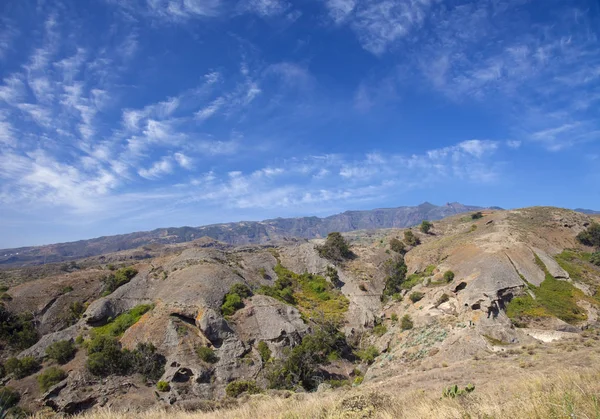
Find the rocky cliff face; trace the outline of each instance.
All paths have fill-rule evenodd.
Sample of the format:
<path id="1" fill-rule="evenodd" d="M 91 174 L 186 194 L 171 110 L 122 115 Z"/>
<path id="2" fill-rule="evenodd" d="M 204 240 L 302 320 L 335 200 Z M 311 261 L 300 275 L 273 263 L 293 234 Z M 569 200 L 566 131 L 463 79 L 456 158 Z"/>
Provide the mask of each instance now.
<path id="1" fill-rule="evenodd" d="M 423 220 L 436 220 L 455 214 L 482 209 L 481 207 L 464 205 L 459 203 L 449 203 L 443 206 L 438 206 L 428 203 L 413 207 L 403 207 L 362 211 L 350 211 L 324 218 L 313 217 L 291 218 L 281 218 L 256 222 L 241 222 L 195 227 L 163 228 L 150 231 L 104 237 L 68 243 L 0 250 L 0 266 L 14 266 L 38 264 L 55 263 L 141 247 L 136 257 L 142 259 L 150 255 L 154 245 L 181 243 L 189 242 L 202 237 L 208 237 L 224 243 L 238 245 L 275 242 L 291 237 L 312 239 L 326 236 L 330 232 L 335 231 L 344 232 L 361 229 L 402 228 L 418 224 Z"/>
<path id="2" fill-rule="evenodd" d="M 323 259 L 315 248 L 323 239 L 291 241 L 274 246 L 262 245 L 228 246 L 206 239 L 164 247 L 149 258 L 140 260 L 121 258 L 121 253 L 106 255 L 87 268 L 27 282 L 9 289 L 3 305 L 12 312 L 32 311 L 41 340 L 21 352 L 4 346 L 3 359 L 15 354 L 43 359 L 48 346 L 56 341 L 90 339 L 106 326 L 120 322 L 123 315 L 142 304 L 153 307 L 116 336 L 123 348 L 134 350 L 139 343 L 152 343 L 165 362 L 160 379 L 168 384 L 168 391 L 160 392 L 139 374 L 94 376 L 85 365 L 89 356 L 83 343 L 74 358 L 62 367 L 69 376 L 45 393 L 39 391 L 32 377 L 4 380 L 24 394 L 22 404 L 34 409 L 46 405 L 58 411 L 75 412 L 102 405 L 118 409 L 145 409 L 157 404 L 162 406 L 201 407 L 224 398 L 229 382 L 251 381 L 261 388 L 267 387 L 270 368 L 279 359 L 285 359 L 318 325 L 321 315 L 337 321 L 337 327 L 343 332 L 350 347 L 323 362 L 315 374 L 322 380 L 352 381 L 365 372 L 365 383 L 406 376 L 433 365 L 459 363 L 482 354 L 505 350 L 506 345 L 519 345 L 576 335 L 597 323 L 600 268 L 588 262 L 588 250 L 574 238 L 592 222 L 585 214 L 553 208 L 530 208 L 511 211 L 485 210 L 482 218 L 472 219 L 469 214 L 455 215 L 435 223 L 429 235 L 413 229 L 421 244 L 406 249 L 407 274 L 394 298 L 382 298 L 390 273 L 390 262 L 401 258 L 390 246 L 392 238 L 404 239 L 402 229 L 362 230 L 345 233 L 355 257 L 338 263 Z M 108 260 L 123 266 L 133 261 L 137 275 L 108 295 L 103 296 L 105 276 L 109 275 Z M 235 284 L 243 284 L 254 290 L 232 314 L 222 311 L 223 302 Z M 280 294 L 260 291 L 262 286 L 274 290 L 293 275 L 297 283 L 291 300 L 282 299 Z M 81 316 L 71 316 L 75 301 L 86 307 Z M 362 227 L 362 215 L 344 225 Z M 198 348 L 209 348 L 213 358 L 200 355 Z M 273 359 L 265 358 L 265 347 Z M 371 350 L 372 360 L 363 354 Z M 44 368 L 52 363 L 45 359 Z"/>

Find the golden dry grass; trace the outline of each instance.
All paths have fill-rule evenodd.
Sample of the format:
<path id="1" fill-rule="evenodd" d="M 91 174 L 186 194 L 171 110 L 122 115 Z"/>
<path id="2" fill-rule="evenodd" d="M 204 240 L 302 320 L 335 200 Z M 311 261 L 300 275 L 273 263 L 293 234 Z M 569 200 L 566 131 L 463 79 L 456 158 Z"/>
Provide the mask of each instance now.
<path id="1" fill-rule="evenodd" d="M 561 370 L 551 375 L 531 374 L 525 379 L 516 380 L 509 377 L 499 377 L 498 384 L 455 399 L 442 398 L 441 393 L 429 394 L 423 392 L 395 393 L 393 388 L 387 388 L 380 384 L 377 389 L 367 386 L 359 389 L 331 391 L 323 393 L 299 394 L 286 398 L 258 395 L 234 408 L 208 412 L 185 412 L 172 409 L 165 411 L 158 410 L 137 414 L 112 412 L 108 410 L 98 410 L 84 415 L 81 419 L 124 419 L 129 418 L 152 419 L 267 419 L 272 418 L 285 419 L 308 418 L 334 419 L 351 418 L 440 418 L 444 419 L 457 418 L 600 418 L 600 367 L 586 372 L 577 372 Z"/>

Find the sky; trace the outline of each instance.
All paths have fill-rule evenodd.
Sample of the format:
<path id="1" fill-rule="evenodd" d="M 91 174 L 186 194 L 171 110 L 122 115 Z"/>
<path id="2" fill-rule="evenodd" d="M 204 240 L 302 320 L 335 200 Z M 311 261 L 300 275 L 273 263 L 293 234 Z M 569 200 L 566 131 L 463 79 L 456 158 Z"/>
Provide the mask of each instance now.
<path id="1" fill-rule="evenodd" d="M 236 0 L 3 0 L 0 5 L 0 248 L 67 241 L 165 227 L 308 215 L 328 215 L 346 210 L 450 202 L 510 208 L 538 205 L 600 209 L 600 3 L 596 0 Z"/>

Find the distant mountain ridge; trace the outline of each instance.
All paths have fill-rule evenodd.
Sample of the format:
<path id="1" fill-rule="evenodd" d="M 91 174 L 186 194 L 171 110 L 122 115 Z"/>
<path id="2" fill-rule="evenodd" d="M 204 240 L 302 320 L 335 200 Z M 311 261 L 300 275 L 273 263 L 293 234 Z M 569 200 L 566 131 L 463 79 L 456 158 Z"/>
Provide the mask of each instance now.
<path id="1" fill-rule="evenodd" d="M 102 237 L 65 243 L 0 250 L 0 265 L 27 265 L 59 262 L 93 256 L 155 244 L 171 244 L 191 241 L 206 236 L 233 245 L 239 245 L 257 243 L 266 243 L 293 237 L 310 239 L 324 237 L 330 232 L 335 231 L 344 232 L 363 229 L 392 228 L 403 228 L 418 224 L 423 220 L 438 220 L 451 215 L 484 209 L 484 207 L 465 205 L 455 202 L 440 206 L 426 202 L 417 206 L 408 206 L 358 211 L 349 211 L 322 218 L 317 217 L 283 218 L 270 219 L 262 221 L 245 221 L 210 225 L 198 227 L 161 228 L 149 231 Z M 497 206 L 490 209 L 502 209 Z"/>
<path id="2" fill-rule="evenodd" d="M 582 213 L 589 215 L 600 215 L 600 211 L 592 210 L 588 209 L 576 208 L 574 211 Z"/>

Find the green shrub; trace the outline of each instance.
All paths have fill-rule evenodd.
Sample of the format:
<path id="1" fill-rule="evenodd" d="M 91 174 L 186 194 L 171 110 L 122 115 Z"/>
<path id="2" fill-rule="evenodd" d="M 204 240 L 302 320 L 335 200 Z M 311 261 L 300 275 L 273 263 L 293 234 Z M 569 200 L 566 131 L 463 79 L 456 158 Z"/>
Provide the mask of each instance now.
<path id="1" fill-rule="evenodd" d="M 196 348 L 196 352 L 200 359 L 205 362 L 210 363 L 215 363 L 219 360 L 215 353 L 211 348 L 204 346 L 200 346 Z"/>
<path id="2" fill-rule="evenodd" d="M 472 214 L 471 215 L 471 219 L 474 220 L 482 218 L 483 216 L 482 212 L 476 212 Z"/>
<path id="3" fill-rule="evenodd" d="M 75 344 L 79 346 L 80 346 L 84 343 L 84 339 L 82 335 L 78 335 L 75 339 Z"/>
<path id="4" fill-rule="evenodd" d="M 420 239 L 416 236 L 414 234 L 411 230 L 406 230 L 404 233 L 404 242 L 410 246 L 416 246 L 420 244 Z"/>
<path id="5" fill-rule="evenodd" d="M 238 310 L 244 307 L 243 301 L 242 300 L 251 296 L 252 292 L 247 285 L 241 283 L 237 283 L 231 287 L 229 292 L 225 295 L 223 303 L 221 307 L 221 311 L 224 316 L 229 316 L 234 314 Z"/>
<path id="6" fill-rule="evenodd" d="M 407 314 L 403 316 L 401 320 L 401 329 L 404 330 L 408 330 L 412 329 L 414 325 L 412 320 L 410 316 Z"/>
<path id="7" fill-rule="evenodd" d="M 48 391 L 50 388 L 62 381 L 67 377 L 67 373 L 61 369 L 53 366 L 46 369 L 41 373 L 37 377 L 37 381 L 41 391 L 44 392 Z"/>
<path id="8" fill-rule="evenodd" d="M 350 249 L 348 243 L 339 232 L 333 232 L 328 234 L 326 241 L 322 246 L 316 246 L 315 248 L 321 257 L 330 260 L 340 262 L 344 260 L 353 258 L 355 256 Z"/>
<path id="9" fill-rule="evenodd" d="M 366 348 L 367 349 L 355 351 L 355 355 L 364 362 L 370 365 L 371 364 L 373 363 L 377 356 L 379 356 L 379 352 L 377 348 L 375 346 L 371 345 Z"/>
<path id="10" fill-rule="evenodd" d="M 264 279 L 268 279 L 269 276 L 268 275 L 265 268 L 263 267 L 262 266 L 259 270 L 259 275 Z"/>
<path id="11" fill-rule="evenodd" d="M 396 238 L 392 238 L 389 243 L 390 243 L 390 246 L 391 250 L 402 255 L 406 253 L 405 248 L 405 244 L 401 241 Z"/>
<path id="12" fill-rule="evenodd" d="M 64 364 L 71 360 L 75 354 L 76 349 L 72 341 L 66 340 L 58 341 L 53 343 L 46 348 L 46 354 L 49 358 L 54 360 L 60 364 Z"/>
<path id="13" fill-rule="evenodd" d="M 11 374 L 17 379 L 21 379 L 30 375 L 38 371 L 40 367 L 40 363 L 35 357 L 30 356 L 19 359 L 14 357 L 10 358 L 6 361 L 4 365 L 7 374 Z"/>
<path id="14" fill-rule="evenodd" d="M 104 278 L 104 295 L 107 295 L 113 292 L 121 286 L 129 282 L 138 272 L 135 268 L 131 267 L 124 267 L 112 272 Z"/>
<path id="15" fill-rule="evenodd" d="M 593 222 L 588 228 L 577 235 L 577 239 L 583 244 L 588 246 L 592 246 L 596 247 L 600 249 L 600 224 Z"/>
<path id="16" fill-rule="evenodd" d="M 21 397 L 18 391 L 11 387 L 6 387 L 2 386 L 0 389 L 0 409 L 5 410 L 9 409 L 14 406 L 17 405 L 21 398 Z"/>
<path id="17" fill-rule="evenodd" d="M 353 385 L 357 386 L 361 384 L 362 384 L 363 380 L 364 380 L 364 376 L 359 376 L 355 378 L 353 382 Z"/>
<path id="18" fill-rule="evenodd" d="M 257 346 L 257 349 L 260 355 L 263 362 L 267 362 L 271 359 L 272 355 L 272 353 L 269 347 L 266 342 L 262 341 L 260 341 Z"/>
<path id="19" fill-rule="evenodd" d="M 270 388 L 293 389 L 299 385 L 308 390 L 315 389 L 321 379 L 320 365 L 327 363 L 328 358 L 332 352 L 343 353 L 349 350 L 345 337 L 337 328 L 335 324 L 328 322 L 317 326 L 313 332 L 304 336 L 301 343 L 288 351 L 287 356 L 273 362 L 267 376 Z"/>
<path id="20" fill-rule="evenodd" d="M 168 382 L 164 381 L 158 381 L 156 385 L 158 391 L 162 392 L 166 392 L 170 391 L 170 385 Z"/>
<path id="21" fill-rule="evenodd" d="M 120 375 L 122 376 L 134 373 L 140 373 L 147 379 L 153 381 L 157 380 L 164 372 L 164 367 L 166 360 L 162 355 L 156 352 L 156 348 L 150 343 L 139 343 L 133 351 L 122 349 L 120 344 L 116 338 L 106 335 L 97 335 L 87 344 L 88 356 L 86 366 L 90 373 L 99 376 Z"/>
<path id="22" fill-rule="evenodd" d="M 32 314 L 28 312 L 18 314 L 14 314 L 7 310 L 4 305 L 0 304 L 0 343 L 16 350 L 23 350 L 28 348 L 38 341 L 39 336 L 34 326 L 34 319 Z"/>
<path id="23" fill-rule="evenodd" d="M 240 380 L 234 381 L 229 383 L 226 387 L 226 392 L 227 396 L 236 398 L 243 393 L 253 394 L 257 394 L 262 391 L 257 385 L 255 381 L 247 381 Z"/>
<path id="24" fill-rule="evenodd" d="M 444 389 L 442 393 L 443 397 L 452 398 L 454 398 L 462 396 L 472 392 L 475 390 L 475 385 L 471 384 L 469 384 L 463 389 L 458 389 L 460 388 L 456 385 L 451 386 Z"/>
<path id="25" fill-rule="evenodd" d="M 416 291 L 414 292 L 413 292 L 409 295 L 409 299 L 414 303 L 415 303 L 423 299 L 424 298 L 424 294 L 422 292 Z"/>
<path id="26" fill-rule="evenodd" d="M 387 327 L 386 326 L 382 324 L 377 324 L 379 325 L 375 325 L 373 329 L 373 334 L 380 337 L 384 335 L 387 331 Z"/>
<path id="27" fill-rule="evenodd" d="M 107 335 L 117 337 L 121 336 L 127 329 L 139 321 L 140 318 L 154 307 L 152 304 L 143 304 L 137 306 L 130 310 L 120 315 L 113 320 L 107 323 L 106 325 L 94 328 L 93 333 L 94 336 L 101 335 Z"/>
<path id="28" fill-rule="evenodd" d="M 435 307 L 439 307 L 442 304 L 448 301 L 449 301 L 449 295 L 445 293 L 438 298 L 438 299 L 435 304 Z"/>
<path id="29" fill-rule="evenodd" d="M 600 266 L 600 251 L 599 251 L 592 254 L 591 255 L 589 260 L 591 261 L 589 262 L 597 266 Z"/>
<path id="30" fill-rule="evenodd" d="M 455 276 L 455 274 L 451 271 L 446 271 L 443 276 L 445 281 L 447 282 L 451 282 L 454 280 Z"/>
<path id="31" fill-rule="evenodd" d="M 395 323 L 398 321 L 398 315 L 396 313 L 392 313 L 391 316 L 391 321 Z"/>
<path id="32" fill-rule="evenodd" d="M 61 290 L 61 294 L 66 294 L 71 292 L 75 289 L 71 286 L 67 286 L 65 287 Z"/>
<path id="33" fill-rule="evenodd" d="M 420 230 L 422 233 L 429 234 L 429 233 L 432 227 L 433 229 L 433 224 L 430 222 L 426 220 L 423 220 L 420 226 Z"/>
<path id="34" fill-rule="evenodd" d="M 86 305 L 78 301 L 75 301 L 69 305 L 68 311 L 65 317 L 65 319 L 68 325 L 72 325 L 76 323 L 82 316 L 86 309 Z"/>
<path id="35" fill-rule="evenodd" d="M 399 255 L 397 257 L 388 259 L 384 264 L 384 269 L 386 273 L 385 287 L 383 292 L 383 296 L 389 297 L 399 293 L 402 289 L 402 285 L 406 279 L 407 268 L 403 256 Z"/>

